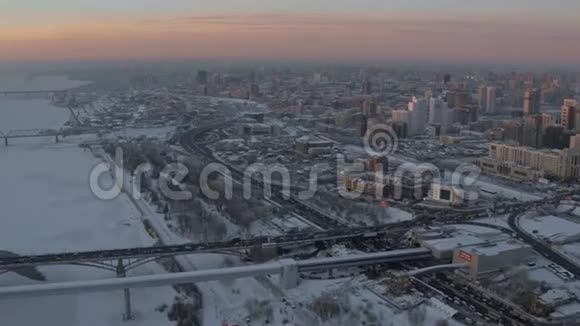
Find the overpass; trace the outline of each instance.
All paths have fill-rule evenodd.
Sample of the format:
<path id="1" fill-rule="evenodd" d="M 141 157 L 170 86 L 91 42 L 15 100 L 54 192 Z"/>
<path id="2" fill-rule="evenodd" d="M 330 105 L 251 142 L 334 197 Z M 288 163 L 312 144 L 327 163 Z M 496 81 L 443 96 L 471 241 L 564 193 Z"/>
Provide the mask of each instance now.
<path id="1" fill-rule="evenodd" d="M 23 138 L 44 137 L 48 137 L 55 136 L 55 142 L 58 143 L 59 141 L 59 136 L 63 134 L 60 131 L 52 129 L 22 129 L 20 130 L 11 130 L 7 133 L 0 131 L 0 137 L 4 139 L 5 146 L 9 146 L 9 139 L 18 138 Z"/>
<path id="2" fill-rule="evenodd" d="M 130 277 L 125 277 L 124 271 L 118 274 L 118 278 L 83 281 L 51 283 L 47 284 L 13 286 L 0 288 L 0 299 L 26 298 L 31 297 L 76 294 L 83 292 L 97 292 L 117 290 L 124 290 L 124 319 L 129 320 L 133 318 L 130 296 L 130 288 L 155 287 L 159 286 L 235 279 L 273 274 L 279 274 L 280 287 L 287 289 L 298 286 L 300 273 L 338 268 L 365 266 L 393 262 L 431 258 L 429 250 L 422 248 L 415 248 L 368 254 L 356 255 L 299 261 L 287 259 L 269 263 L 256 265 L 164 274 Z"/>
<path id="3" fill-rule="evenodd" d="M 413 248 L 411 249 L 405 249 L 357 255 L 333 257 L 317 259 L 304 260 L 296 262 L 299 272 L 312 272 L 324 270 L 380 264 L 385 263 L 432 258 L 431 251 L 425 248 Z"/>
<path id="4" fill-rule="evenodd" d="M 257 237 L 249 239 L 235 239 L 225 242 L 201 243 L 193 243 L 165 246 L 119 249 L 64 253 L 9 257 L 0 257 L 0 269 L 11 269 L 32 266 L 72 264 L 81 264 L 88 265 L 100 262 L 124 259 L 135 259 L 143 261 L 150 261 L 166 256 L 173 256 L 187 254 L 212 253 L 262 248 L 271 248 L 312 244 L 325 241 L 365 239 L 384 237 L 389 233 L 405 233 L 413 222 L 401 222 L 399 223 L 368 227 L 357 227 L 323 231 L 319 231 L 288 234 L 272 237 Z M 93 267 L 100 267 L 94 264 Z"/>
<path id="5" fill-rule="evenodd" d="M 108 130 L 105 128 L 69 128 L 67 129 L 62 129 L 58 130 L 52 129 L 23 129 L 11 130 L 6 133 L 0 131 L 0 138 L 4 138 L 5 147 L 9 145 L 9 139 L 22 138 L 51 137 L 55 137 L 55 142 L 58 143 L 59 141 L 59 137 L 64 137 L 72 135 L 89 134 L 93 134 L 103 130 Z"/>
<path id="6" fill-rule="evenodd" d="M 412 270 L 406 273 L 410 276 L 414 276 L 422 274 L 442 271 L 449 270 L 468 268 L 470 264 L 464 263 L 459 263 L 455 264 L 450 264 L 431 266 L 419 269 Z"/>
<path id="7" fill-rule="evenodd" d="M 291 259 L 286 259 L 275 262 L 255 265 L 175 273 L 84 281 L 51 283 L 47 284 L 0 287 L 0 298 L 16 298 L 55 295 L 77 294 L 81 292 L 96 292 L 116 290 L 130 288 L 153 287 L 168 285 L 234 279 L 270 274 L 280 274 L 282 287 L 291 288 L 298 285 L 299 273 L 332 269 L 380 264 L 384 263 L 424 259 L 431 257 L 430 251 L 424 248 L 416 248 L 384 252 L 299 261 Z"/>

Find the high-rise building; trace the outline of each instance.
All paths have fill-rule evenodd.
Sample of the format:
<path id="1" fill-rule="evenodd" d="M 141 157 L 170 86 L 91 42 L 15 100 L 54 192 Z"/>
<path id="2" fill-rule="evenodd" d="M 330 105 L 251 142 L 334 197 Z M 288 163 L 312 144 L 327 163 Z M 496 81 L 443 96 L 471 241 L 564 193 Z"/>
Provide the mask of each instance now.
<path id="1" fill-rule="evenodd" d="M 413 96 L 413 100 L 408 104 L 409 118 L 408 133 L 412 136 L 424 133 L 427 122 L 427 104 L 426 100 L 422 99 L 419 100 Z"/>
<path id="2" fill-rule="evenodd" d="M 433 96 L 433 91 L 431 90 L 427 90 L 426 92 L 425 90 L 424 96 L 427 104 L 429 104 L 431 99 Z"/>
<path id="3" fill-rule="evenodd" d="M 377 105 L 375 102 L 369 101 L 365 101 L 364 100 L 362 109 L 363 115 L 364 115 L 368 117 L 373 117 L 377 115 Z"/>
<path id="4" fill-rule="evenodd" d="M 570 144 L 569 148 L 572 150 L 576 151 L 580 151 L 580 134 L 578 134 L 570 137 Z"/>
<path id="5" fill-rule="evenodd" d="M 447 108 L 446 107 L 445 102 L 438 98 L 431 98 L 429 109 L 429 124 L 442 124 L 442 123 L 444 119 L 443 115 Z"/>
<path id="6" fill-rule="evenodd" d="M 368 128 L 368 117 L 361 114 L 362 113 L 352 114 L 352 118 L 354 121 L 355 127 L 358 131 L 360 137 L 364 137 L 366 135 Z"/>
<path id="7" fill-rule="evenodd" d="M 524 142 L 524 125 L 516 121 L 512 121 L 503 125 L 504 133 L 504 140 L 508 143 L 519 145 L 522 145 Z"/>
<path id="8" fill-rule="evenodd" d="M 362 88 L 362 93 L 366 95 L 370 95 L 372 92 L 372 86 L 370 80 L 366 79 L 368 80 L 363 81 Z"/>
<path id="9" fill-rule="evenodd" d="M 547 113 L 543 113 L 542 115 L 541 113 L 542 121 L 542 125 L 541 125 L 543 133 L 549 127 L 553 126 L 554 124 L 554 116 L 551 114 Z"/>
<path id="10" fill-rule="evenodd" d="M 567 146 L 568 138 L 569 136 L 564 133 L 564 128 L 558 125 L 554 125 L 546 128 L 543 137 L 543 146 L 549 148 L 558 149 L 562 149 Z"/>
<path id="11" fill-rule="evenodd" d="M 203 84 L 207 84 L 208 80 L 208 72 L 205 70 L 199 70 L 197 73 L 196 80 L 198 83 Z"/>
<path id="12" fill-rule="evenodd" d="M 494 114 L 496 111 L 496 97 L 495 88 L 493 87 L 487 87 L 486 98 L 486 113 L 490 114 Z"/>
<path id="13" fill-rule="evenodd" d="M 492 114 L 496 112 L 496 92 L 495 87 L 481 86 L 479 89 L 479 106 L 480 110 L 488 114 Z"/>
<path id="14" fill-rule="evenodd" d="M 250 85 L 250 89 L 249 94 L 250 99 L 254 99 L 260 96 L 260 90 L 259 85 L 253 83 Z"/>
<path id="15" fill-rule="evenodd" d="M 479 108 L 480 110 L 485 112 L 487 107 L 487 86 L 481 86 L 479 89 Z"/>
<path id="16" fill-rule="evenodd" d="M 448 73 L 444 75 L 443 80 L 445 84 L 446 84 L 450 83 L 451 79 L 451 74 Z"/>
<path id="17" fill-rule="evenodd" d="M 402 122 L 392 122 L 391 125 L 391 127 L 399 138 L 406 138 L 407 136 L 407 124 Z"/>
<path id="18" fill-rule="evenodd" d="M 400 109 L 398 110 L 393 110 L 392 115 L 392 121 L 396 123 L 406 123 L 408 126 L 409 122 L 409 111 L 408 111 Z"/>
<path id="19" fill-rule="evenodd" d="M 525 117 L 524 145 L 527 146 L 537 148 L 541 147 L 542 145 L 543 136 L 542 115 L 529 115 Z"/>
<path id="20" fill-rule="evenodd" d="M 577 102 L 572 99 L 564 99 L 564 104 L 561 108 L 560 120 L 562 126 L 566 130 L 573 130 L 580 127 L 580 126 L 576 125 L 577 115 L 580 115 L 580 112 L 577 112 Z"/>
<path id="21" fill-rule="evenodd" d="M 464 91 L 457 91 L 455 94 L 455 106 L 458 107 L 462 107 L 468 105 L 470 101 L 470 98 L 469 93 L 468 93 Z"/>
<path id="22" fill-rule="evenodd" d="M 449 109 L 450 108 L 454 108 L 456 105 L 456 92 L 452 91 L 451 92 L 447 92 L 445 95 L 445 101 L 447 104 Z"/>
<path id="23" fill-rule="evenodd" d="M 538 114 L 541 110 L 541 91 L 537 89 L 527 88 L 524 94 L 524 115 Z"/>
<path id="24" fill-rule="evenodd" d="M 478 110 L 479 112 L 477 105 L 473 104 L 467 106 L 465 106 L 464 109 L 468 110 L 469 114 L 469 122 L 476 122 L 478 119 Z"/>

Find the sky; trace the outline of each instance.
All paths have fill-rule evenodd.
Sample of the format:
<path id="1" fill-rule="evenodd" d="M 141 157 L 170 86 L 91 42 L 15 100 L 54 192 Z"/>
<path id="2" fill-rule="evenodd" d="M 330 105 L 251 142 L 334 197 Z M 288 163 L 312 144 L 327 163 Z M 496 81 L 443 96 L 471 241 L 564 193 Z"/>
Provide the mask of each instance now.
<path id="1" fill-rule="evenodd" d="M 0 62 L 25 61 L 195 59 L 247 59 L 378 62 L 398 61 L 419 62 L 503 63 L 580 65 L 580 0 L 487 0 L 483 1 L 453 0 L 159 0 L 0 0 Z"/>

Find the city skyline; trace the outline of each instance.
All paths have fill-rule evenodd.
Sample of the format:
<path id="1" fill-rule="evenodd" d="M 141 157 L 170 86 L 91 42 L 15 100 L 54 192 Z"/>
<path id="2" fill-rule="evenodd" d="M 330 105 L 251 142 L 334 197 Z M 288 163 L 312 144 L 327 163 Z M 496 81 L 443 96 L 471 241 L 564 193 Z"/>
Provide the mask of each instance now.
<path id="1" fill-rule="evenodd" d="M 506 5 L 495 0 L 473 5 L 450 0 L 434 3 L 423 1 L 398 1 L 383 3 L 352 1 L 317 2 L 295 1 L 290 4 L 280 1 L 267 2 L 246 1 L 242 10 L 239 2 L 231 1 L 215 1 L 211 3 L 176 1 L 167 4 L 152 0 L 142 2 L 138 8 L 127 1 L 88 1 L 79 7 L 66 0 L 53 2 L 41 1 L 32 6 L 25 3 L 9 3 L 1 15 L 3 28 L 0 32 L 0 63 L 11 61 L 121 60 L 132 59 L 146 60 L 199 59 L 279 60 L 367 62 L 483 63 L 580 65 L 580 49 L 576 33 L 580 26 L 572 14 L 580 5 L 576 2 L 564 0 L 548 3 L 537 1 L 515 2 Z"/>

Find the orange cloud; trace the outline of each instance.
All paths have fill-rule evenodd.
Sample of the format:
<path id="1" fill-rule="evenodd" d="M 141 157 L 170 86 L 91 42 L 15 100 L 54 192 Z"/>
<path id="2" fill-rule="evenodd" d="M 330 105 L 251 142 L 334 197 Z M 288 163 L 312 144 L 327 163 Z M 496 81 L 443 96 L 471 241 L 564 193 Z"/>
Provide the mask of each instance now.
<path id="1" fill-rule="evenodd" d="M 484 61 L 496 61 L 580 63 L 580 42 L 576 32 L 580 24 L 574 22 L 526 21 L 488 17 L 446 17 L 431 15 L 416 15 L 394 14 L 387 16 L 335 14 L 331 15 L 317 14 L 264 14 L 243 16 L 235 15 L 192 16 L 122 21 L 118 20 L 85 22 L 65 22 L 48 26 L 44 25 L 7 28 L 0 31 L 0 59 L 38 60 L 57 59 L 99 59 L 230 58 L 373 60 Z"/>

